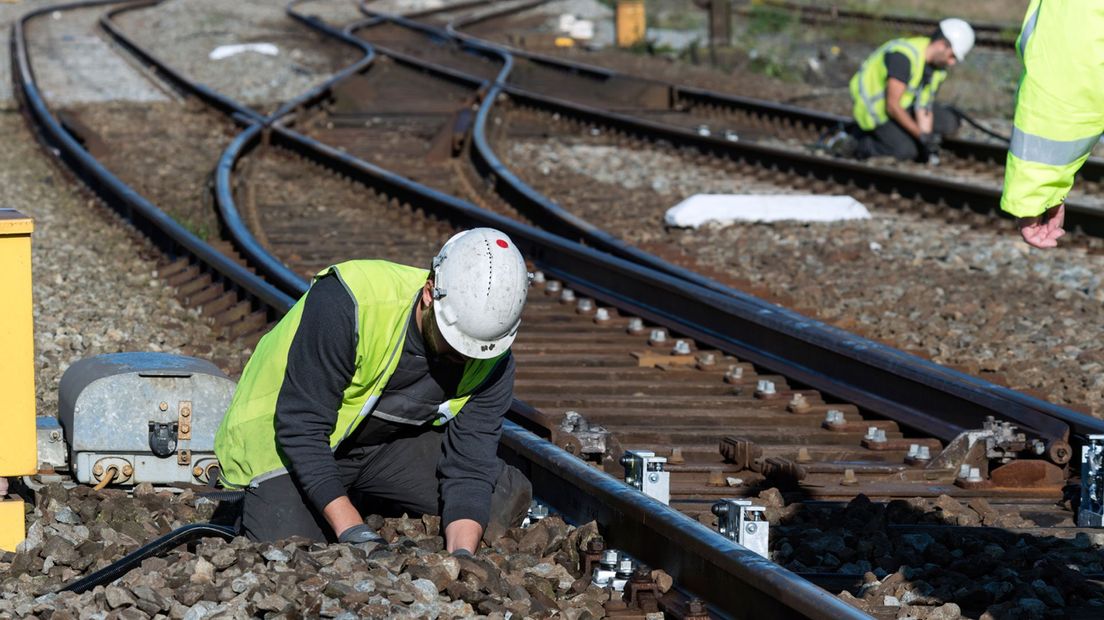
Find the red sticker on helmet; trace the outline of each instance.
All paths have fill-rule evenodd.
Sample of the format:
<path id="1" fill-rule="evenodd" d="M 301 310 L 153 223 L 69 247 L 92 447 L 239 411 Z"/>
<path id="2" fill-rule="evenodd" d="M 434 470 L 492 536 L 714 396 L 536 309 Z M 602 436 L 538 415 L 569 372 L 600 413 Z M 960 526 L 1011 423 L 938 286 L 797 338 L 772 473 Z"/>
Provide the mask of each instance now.
<path id="1" fill-rule="evenodd" d="M 507 248 L 509 247 L 508 243 L 504 240 L 499 238 L 496 242 L 499 247 L 503 248 Z"/>

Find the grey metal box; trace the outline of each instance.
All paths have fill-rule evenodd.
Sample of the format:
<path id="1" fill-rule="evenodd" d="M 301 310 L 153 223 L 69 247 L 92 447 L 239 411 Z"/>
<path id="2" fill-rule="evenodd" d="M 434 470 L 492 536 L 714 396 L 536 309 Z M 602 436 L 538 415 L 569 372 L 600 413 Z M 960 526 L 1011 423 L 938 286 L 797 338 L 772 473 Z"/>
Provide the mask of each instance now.
<path id="1" fill-rule="evenodd" d="M 76 362 L 63 374 L 59 390 L 59 418 L 69 444 L 70 468 L 73 476 L 81 483 L 98 483 L 115 468 L 114 484 L 146 483 L 205 483 L 217 462 L 213 451 L 215 434 L 233 394 L 235 383 L 209 362 L 189 357 L 159 353 L 120 353 L 97 356 Z"/>

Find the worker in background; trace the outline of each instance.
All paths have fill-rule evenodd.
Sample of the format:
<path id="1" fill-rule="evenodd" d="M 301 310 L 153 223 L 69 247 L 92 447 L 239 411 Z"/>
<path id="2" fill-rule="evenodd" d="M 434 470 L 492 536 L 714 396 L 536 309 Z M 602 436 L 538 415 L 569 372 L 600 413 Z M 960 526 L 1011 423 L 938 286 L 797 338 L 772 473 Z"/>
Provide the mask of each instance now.
<path id="1" fill-rule="evenodd" d="M 1001 209 L 1016 217 L 1021 236 L 1030 245 L 1040 248 L 1055 247 L 1064 230 L 1064 203 L 1077 173 L 1104 132 L 1104 3 L 1031 0 L 1017 45 L 1024 67 L 1017 96 L 1013 131 L 1007 159 Z"/>
<path id="2" fill-rule="evenodd" d="M 964 60 L 974 44 L 975 35 L 971 26 L 962 19 L 950 18 L 941 21 L 938 30 L 929 37 L 916 37 L 891 40 L 878 48 L 865 60 L 850 82 L 854 119 L 857 126 L 841 132 L 829 140 L 828 147 L 835 154 L 865 159 L 874 156 L 890 156 L 903 161 L 936 162 L 942 136 L 958 130 L 959 119 L 949 108 L 935 103 L 937 91 L 947 76 L 946 69 Z"/>
<path id="3" fill-rule="evenodd" d="M 242 532 L 254 540 L 275 540 L 297 535 L 312 539 L 356 543 L 380 540 L 361 517 L 363 508 L 440 515 L 449 552 L 474 553 L 485 533 L 488 541 L 525 516 L 532 490 L 521 473 L 496 457 L 504 416 L 511 403 L 515 370 L 510 348 L 518 330 L 529 282 L 523 257 L 505 233 L 482 227 L 457 234 L 442 247 L 428 270 L 375 260 L 354 260 L 327 268 L 316 276 L 310 289 L 257 345 L 217 433 L 215 447 L 226 485 L 245 488 L 241 519 Z"/>

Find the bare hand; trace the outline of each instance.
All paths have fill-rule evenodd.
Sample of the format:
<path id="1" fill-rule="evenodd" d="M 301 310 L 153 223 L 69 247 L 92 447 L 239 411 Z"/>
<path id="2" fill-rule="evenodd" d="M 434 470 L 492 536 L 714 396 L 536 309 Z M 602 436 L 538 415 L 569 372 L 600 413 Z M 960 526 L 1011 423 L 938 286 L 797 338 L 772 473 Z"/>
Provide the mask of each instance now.
<path id="1" fill-rule="evenodd" d="M 4 498 L 7 494 L 9 485 L 7 478 L 0 477 L 0 498 Z"/>
<path id="2" fill-rule="evenodd" d="M 452 553 L 462 549 L 474 553 L 479 546 L 483 531 L 482 526 L 476 521 L 469 519 L 458 519 L 448 524 L 445 529 L 446 548 L 448 552 Z"/>
<path id="3" fill-rule="evenodd" d="M 1064 221 L 1064 203 L 1049 209 L 1040 216 L 1017 219 L 1017 225 L 1024 240 L 1030 245 L 1041 249 L 1052 248 L 1058 245 L 1057 240 L 1065 234 L 1063 227 Z"/>

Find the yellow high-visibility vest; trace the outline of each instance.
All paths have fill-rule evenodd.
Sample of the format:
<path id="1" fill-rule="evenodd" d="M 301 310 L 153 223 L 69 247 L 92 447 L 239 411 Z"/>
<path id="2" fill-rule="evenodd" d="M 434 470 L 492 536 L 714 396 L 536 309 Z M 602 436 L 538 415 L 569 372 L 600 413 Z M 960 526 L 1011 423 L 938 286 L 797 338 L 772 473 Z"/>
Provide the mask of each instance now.
<path id="1" fill-rule="evenodd" d="M 1001 209 L 1017 217 L 1036 216 L 1066 200 L 1075 176 L 1104 131 L 1104 3 L 1078 0 L 1031 0 L 1017 45 L 1024 67 L 1017 96 L 1013 133 L 1008 154 Z"/>
<path id="2" fill-rule="evenodd" d="M 910 61 L 910 77 L 900 101 L 901 107 L 907 109 L 915 103 L 917 108 L 930 109 L 939 87 L 946 78 L 946 71 L 939 69 L 933 70 L 929 83 L 920 88 L 926 64 L 925 55 L 931 40 L 927 36 L 890 40 L 868 56 L 850 82 L 850 89 L 853 101 L 853 116 L 862 130 L 871 131 L 889 120 L 886 108 L 886 93 L 888 73 L 884 58 L 887 53 L 903 53 Z"/>

